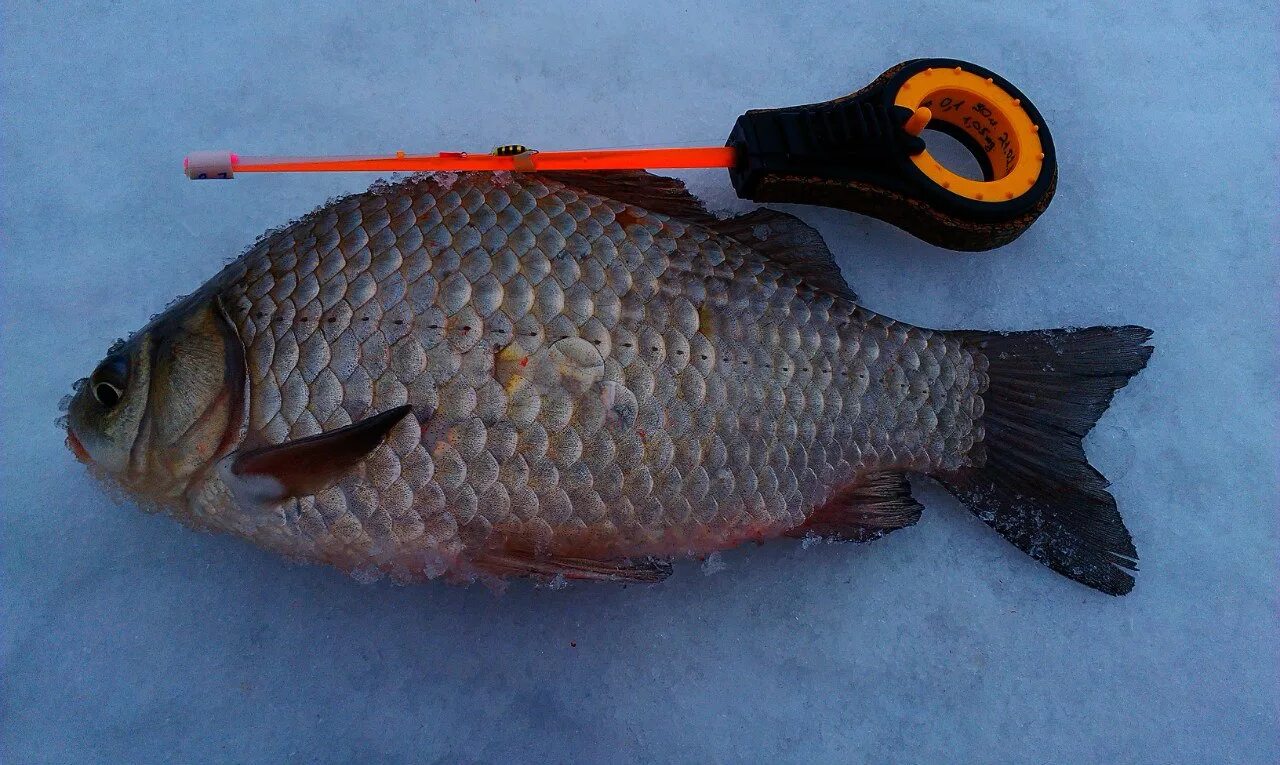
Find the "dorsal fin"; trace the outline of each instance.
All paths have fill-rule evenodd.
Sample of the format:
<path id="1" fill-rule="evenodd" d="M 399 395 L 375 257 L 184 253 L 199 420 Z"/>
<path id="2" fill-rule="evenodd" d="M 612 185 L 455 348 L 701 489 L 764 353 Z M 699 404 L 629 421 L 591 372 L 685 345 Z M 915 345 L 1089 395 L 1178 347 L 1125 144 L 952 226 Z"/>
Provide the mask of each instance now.
<path id="1" fill-rule="evenodd" d="M 674 178 L 656 175 L 640 170 L 619 170 L 615 171 L 579 171 L 543 172 L 542 176 L 591 193 L 643 208 L 650 211 L 710 226 L 719 220 L 707 210 L 703 203 L 690 193 L 683 182 Z"/>
<path id="2" fill-rule="evenodd" d="M 850 300 L 856 300 L 857 296 L 847 283 L 820 233 L 794 216 L 766 208 L 761 208 L 738 216 L 711 224 L 710 228 L 737 241 L 803 277 L 811 285 Z"/>
<path id="3" fill-rule="evenodd" d="M 803 277 L 812 286 L 850 300 L 856 300 L 857 296 L 845 280 L 823 238 L 816 230 L 789 214 L 763 208 L 725 220 L 717 219 L 678 179 L 656 175 L 640 170 L 621 170 L 617 171 L 545 172 L 541 176 L 598 195 L 643 208 L 650 211 L 705 225 L 720 234 L 731 238 Z"/>

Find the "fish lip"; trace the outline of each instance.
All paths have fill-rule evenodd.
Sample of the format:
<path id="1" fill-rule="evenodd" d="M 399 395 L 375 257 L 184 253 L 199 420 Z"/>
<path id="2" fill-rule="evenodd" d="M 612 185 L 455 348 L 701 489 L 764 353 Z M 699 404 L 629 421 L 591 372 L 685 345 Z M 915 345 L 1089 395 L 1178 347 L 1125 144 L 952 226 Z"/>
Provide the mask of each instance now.
<path id="1" fill-rule="evenodd" d="M 66 444 L 78 461 L 85 464 L 92 464 L 92 459 L 87 450 L 71 428 L 67 428 L 67 433 Z"/>

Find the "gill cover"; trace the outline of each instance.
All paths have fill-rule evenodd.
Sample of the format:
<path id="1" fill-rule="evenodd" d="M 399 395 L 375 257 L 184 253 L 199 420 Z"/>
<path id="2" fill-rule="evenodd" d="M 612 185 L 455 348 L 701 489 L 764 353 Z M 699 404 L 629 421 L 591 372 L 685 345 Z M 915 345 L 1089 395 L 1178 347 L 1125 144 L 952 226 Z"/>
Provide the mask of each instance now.
<path id="1" fill-rule="evenodd" d="M 174 494 L 185 488 L 196 474 L 201 473 L 239 442 L 246 422 L 247 384 L 244 350 L 237 332 L 216 298 L 188 302 L 161 316 L 147 332 L 150 342 L 150 386 L 147 412 L 132 453 L 145 475 L 170 477 L 163 493 Z"/>

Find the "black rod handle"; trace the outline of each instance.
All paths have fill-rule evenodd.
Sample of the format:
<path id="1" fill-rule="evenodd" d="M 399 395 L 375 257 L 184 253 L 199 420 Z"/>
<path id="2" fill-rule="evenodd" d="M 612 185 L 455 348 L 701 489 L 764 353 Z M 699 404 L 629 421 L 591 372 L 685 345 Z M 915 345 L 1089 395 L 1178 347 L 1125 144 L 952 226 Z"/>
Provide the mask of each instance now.
<path id="1" fill-rule="evenodd" d="M 980 66 L 953 59 L 918 59 L 898 64 L 856 93 L 827 102 L 775 109 L 750 110 L 738 118 L 727 144 L 737 150 L 739 161 L 729 174 L 739 197 L 755 201 L 814 204 L 844 209 L 885 220 L 930 243 L 953 250 L 974 251 L 993 249 L 1019 237 L 1049 205 L 1056 187 L 1057 169 L 1052 139 L 1042 117 L 1025 95 L 1006 80 Z M 957 175 L 933 158 L 918 133 L 925 127 L 953 135 L 975 155 L 984 172 L 981 180 Z"/>

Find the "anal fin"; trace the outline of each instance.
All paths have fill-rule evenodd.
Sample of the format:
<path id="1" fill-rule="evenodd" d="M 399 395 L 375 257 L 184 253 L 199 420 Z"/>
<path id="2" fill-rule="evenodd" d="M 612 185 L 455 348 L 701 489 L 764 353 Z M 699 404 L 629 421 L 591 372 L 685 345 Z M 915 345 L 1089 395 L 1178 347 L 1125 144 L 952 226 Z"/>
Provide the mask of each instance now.
<path id="1" fill-rule="evenodd" d="M 841 541 L 870 541 L 894 530 L 915 524 L 921 515 L 922 507 L 911 495 L 907 476 L 903 473 L 886 472 L 874 474 L 856 483 L 842 488 L 809 515 L 803 524 L 788 532 L 789 536 L 802 537 L 811 535 Z"/>
<path id="2" fill-rule="evenodd" d="M 661 581 L 671 575 L 672 569 L 668 561 L 652 558 L 632 559 L 596 560 L 553 555 L 539 556 L 525 551 L 507 550 L 482 554 L 475 561 L 476 567 L 496 576 L 531 576 L 550 579 L 560 575 L 569 580 L 610 581 L 644 583 L 653 583 Z"/>

